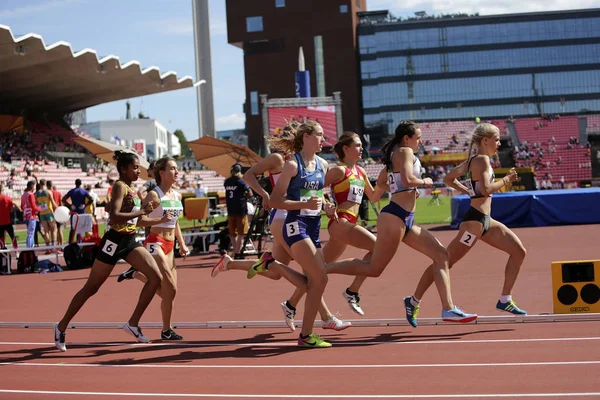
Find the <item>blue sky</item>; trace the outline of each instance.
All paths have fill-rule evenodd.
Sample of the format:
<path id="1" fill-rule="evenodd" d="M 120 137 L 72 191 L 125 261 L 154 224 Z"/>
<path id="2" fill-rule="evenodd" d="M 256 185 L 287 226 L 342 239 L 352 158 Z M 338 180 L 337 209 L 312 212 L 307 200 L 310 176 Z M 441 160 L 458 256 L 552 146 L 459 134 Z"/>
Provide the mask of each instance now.
<path id="1" fill-rule="evenodd" d="M 162 72 L 175 71 L 179 77 L 188 75 L 195 79 L 195 67 L 191 0 L 0 0 L 0 24 L 9 26 L 15 37 L 33 32 L 41 35 L 47 45 L 61 40 L 69 42 L 75 51 L 87 48 L 96 50 L 99 58 L 110 54 L 118 56 L 122 64 L 132 60 L 140 61 L 142 68 L 157 66 Z M 243 128 L 244 79 L 242 50 L 227 44 L 225 0 L 210 0 L 211 49 L 212 53 L 214 104 L 217 130 Z M 600 0 L 497 0 L 493 2 L 478 0 L 366 0 L 369 10 L 389 9 L 397 16 L 410 15 L 423 9 L 429 13 L 464 12 L 479 12 L 485 15 L 500 13 L 600 7 Z M 137 115 L 139 111 L 158 120 L 171 131 L 181 128 L 190 140 L 197 138 L 196 91 L 192 88 L 130 99 L 133 113 Z M 88 121 L 123 119 L 125 115 L 125 100 L 88 108 Z"/>

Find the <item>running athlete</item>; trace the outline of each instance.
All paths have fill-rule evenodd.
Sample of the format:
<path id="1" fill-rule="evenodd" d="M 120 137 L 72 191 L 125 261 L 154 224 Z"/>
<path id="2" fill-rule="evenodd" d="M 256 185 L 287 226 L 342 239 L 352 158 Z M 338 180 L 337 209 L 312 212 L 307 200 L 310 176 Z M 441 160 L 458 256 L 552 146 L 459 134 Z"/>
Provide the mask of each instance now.
<path id="1" fill-rule="evenodd" d="M 526 315 L 526 311 L 519 308 L 512 299 L 512 290 L 527 252 L 517 235 L 504 225 L 490 217 L 492 199 L 492 195 L 510 183 L 518 180 L 518 175 L 513 167 L 501 180 L 494 181 L 495 175 L 490 163 L 490 157 L 496 155 L 500 144 L 500 136 L 499 129 L 492 124 L 482 123 L 475 130 L 471 139 L 468 154 L 472 155 L 472 149 L 476 146 L 476 153 L 471 156 L 463 163 L 448 173 L 444 180 L 445 184 L 469 196 L 471 200 L 470 208 L 464 216 L 460 225 L 458 234 L 448 247 L 449 259 L 449 269 L 466 255 L 478 239 L 509 254 L 509 258 L 505 270 L 505 279 L 501 295 L 496 305 L 496 309 L 518 315 Z M 414 295 L 405 299 L 408 320 L 414 327 L 417 323 L 416 318 L 420 305 L 420 300 L 434 280 L 431 266 L 423 274 L 419 282 Z M 461 182 L 457 179 L 461 177 L 465 177 Z"/>
<path id="2" fill-rule="evenodd" d="M 245 172 L 243 179 L 262 199 L 262 205 L 265 210 L 270 209 L 269 220 L 270 231 L 274 238 L 274 243 L 271 253 L 265 253 L 263 259 L 266 259 L 260 272 L 252 268 L 257 260 L 238 260 L 232 261 L 229 256 L 223 256 L 212 270 L 211 276 L 216 277 L 218 273 L 230 270 L 240 270 L 246 272 L 249 279 L 258 274 L 277 281 L 283 277 L 295 286 L 297 290 L 289 301 L 285 301 L 280 304 L 283 311 L 286 323 L 291 330 L 295 331 L 294 319 L 296 311 L 295 307 L 288 303 L 296 297 L 296 304 L 306 291 L 307 280 L 305 276 L 288 267 L 292 259 L 291 252 L 283 237 L 283 228 L 285 219 L 288 211 L 284 209 L 276 209 L 271 207 L 270 195 L 259 183 L 256 177 L 268 172 L 272 187 L 274 187 L 290 154 L 289 140 L 293 138 L 292 133 L 301 125 L 295 122 L 290 122 L 282 131 L 280 135 L 273 134 L 266 138 L 277 152 L 270 154 Z M 348 328 L 352 324 L 340 320 L 331 313 L 323 299 L 319 311 L 324 329 L 333 329 L 338 331 Z M 271 258 L 278 262 L 270 262 Z"/>
<path id="3" fill-rule="evenodd" d="M 443 305 L 442 315 L 443 321 L 470 322 L 476 319 L 476 315 L 466 313 L 454 305 L 451 298 L 450 281 L 448 267 L 448 252 L 438 240 L 426 230 L 414 224 L 414 213 L 416 206 L 417 186 L 431 187 L 433 183 L 430 178 L 421 178 L 421 166 L 419 160 L 413 154 L 418 151 L 421 141 L 421 131 L 419 126 L 409 121 L 402 121 L 396 128 L 394 137 L 382 149 L 382 159 L 387 168 L 380 173 L 377 185 L 384 182 L 387 173 L 387 179 L 392 197 L 389 204 L 382 209 L 377 221 L 377 239 L 373 253 L 369 262 L 357 259 L 340 261 L 327 265 L 327 273 L 333 273 L 379 277 L 394 256 L 401 241 L 432 259 L 433 263 L 430 267 Z"/>
<path id="4" fill-rule="evenodd" d="M 154 175 L 157 186 L 145 193 L 143 204 L 151 203 L 154 209 L 148 216 L 151 220 L 160 219 L 169 213 L 173 219 L 151 226 L 149 235 L 145 239 L 144 246 L 154 258 L 162 275 L 161 285 L 157 293 L 161 298 L 161 308 L 163 324 L 161 335 L 161 340 L 183 340 L 182 336 L 176 333 L 171 326 L 171 319 L 177 287 L 177 274 L 174 256 L 174 240 L 179 241 L 179 253 L 183 258 L 187 257 L 189 251 L 184 241 L 178 220 L 183 211 L 180 193 L 174 190 L 173 185 L 177 182 L 178 174 L 177 162 L 171 157 L 163 157 L 154 163 Z M 136 278 L 144 283 L 148 280 L 143 274 L 136 271 L 133 266 L 118 276 L 117 281 Z M 143 220 L 138 223 L 138 226 L 150 225 L 147 221 Z"/>
<path id="5" fill-rule="evenodd" d="M 322 190 L 324 186 L 328 165 L 326 161 L 316 156 L 317 152 L 321 150 L 324 139 L 322 126 L 315 121 L 307 120 L 296 129 L 292 129 L 292 135 L 288 140 L 289 145 L 295 154 L 285 164 L 271 196 L 272 207 L 288 210 L 283 231 L 283 237 L 286 243 L 290 247 L 293 258 L 300 264 L 308 279 L 308 285 L 302 327 L 298 340 L 298 345 L 304 347 L 316 347 L 320 348 L 331 347 L 330 343 L 326 342 L 313 332 L 314 321 L 328 280 L 325 268 L 319 235 L 322 206 L 328 215 L 335 215 L 335 205 L 324 201 Z"/>
<path id="6" fill-rule="evenodd" d="M 123 326 L 123 330 L 136 338 L 138 342 L 146 343 L 150 340 L 144 335 L 138 325 L 140 319 L 159 287 L 161 281 L 159 268 L 150 253 L 139 243 L 135 239 L 137 219 L 152 212 L 153 208 L 152 203 L 148 203 L 142 208 L 132 183 L 139 178 L 140 170 L 138 156 L 132 153 L 121 151 L 115 151 L 114 158 L 117 162 L 117 168 L 120 177 L 113 187 L 109 218 L 109 228 L 103 236 L 97 256 L 84 287 L 74 296 L 65 314 L 60 322 L 54 324 L 55 345 L 61 351 L 66 351 L 65 334 L 68 324 L 90 297 L 94 295 L 107 279 L 119 259 L 123 259 L 145 275 L 147 280 L 142 290 L 136 307 L 129 321 Z M 163 218 L 162 223 L 169 219 Z"/>

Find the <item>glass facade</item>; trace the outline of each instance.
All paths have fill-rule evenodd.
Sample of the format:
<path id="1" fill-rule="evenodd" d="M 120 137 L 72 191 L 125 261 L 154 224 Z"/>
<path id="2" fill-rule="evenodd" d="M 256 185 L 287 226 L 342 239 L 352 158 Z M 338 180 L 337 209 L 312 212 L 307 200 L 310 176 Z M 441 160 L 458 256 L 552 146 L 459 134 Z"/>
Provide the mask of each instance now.
<path id="1" fill-rule="evenodd" d="M 386 125 L 391 133 L 401 119 L 427 120 L 471 118 L 490 118 L 551 113 L 575 113 L 585 110 L 600 111 L 600 9 L 593 10 L 461 18 L 457 20 L 446 18 L 381 23 L 368 20 L 368 12 L 358 29 L 364 121 L 366 126 Z"/>

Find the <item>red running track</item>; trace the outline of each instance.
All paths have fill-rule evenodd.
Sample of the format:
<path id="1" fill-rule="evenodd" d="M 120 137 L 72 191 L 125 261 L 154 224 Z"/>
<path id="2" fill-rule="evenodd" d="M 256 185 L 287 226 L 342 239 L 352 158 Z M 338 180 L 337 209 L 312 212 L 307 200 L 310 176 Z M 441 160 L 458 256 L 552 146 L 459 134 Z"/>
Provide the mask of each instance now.
<path id="1" fill-rule="evenodd" d="M 368 328 L 353 327 L 343 332 L 316 330 L 335 345 L 330 349 L 298 349 L 295 345 L 296 335 L 284 329 L 181 329 L 186 341 L 175 343 L 134 344 L 125 333 L 116 329 L 70 329 L 67 334 L 68 350 L 65 354 L 55 350 L 50 329 L 0 329 L 0 399 L 130 398 L 368 398 L 427 399 L 510 398 L 600 398 L 600 384 L 596 372 L 600 363 L 600 321 L 581 322 L 422 326 L 414 330 L 408 326 Z M 226 320 L 280 320 L 279 303 L 292 293 L 290 284 L 259 278 L 248 281 L 242 273 L 231 271 L 211 280 L 208 269 L 217 256 L 185 261 L 179 271 L 180 286 L 174 318 L 178 322 Z M 596 247 L 600 232 L 598 225 L 516 229 L 529 252 L 514 292 L 515 301 L 532 314 L 552 313 L 550 261 L 598 258 Z M 52 322 L 60 318 L 73 294 L 81 287 L 89 271 L 72 271 L 56 274 L 0 277 L 3 304 L 0 321 Z M 480 242 L 452 271 L 454 301 L 481 315 L 497 315 L 493 309 L 502 285 L 505 255 Z M 367 280 L 361 293 L 366 318 L 403 318 L 402 298 L 411 293 L 428 259 L 402 245 L 391 264 L 381 278 Z M 73 322 L 127 321 L 141 287 L 136 281 L 118 283 L 111 278 Z M 340 295 L 351 278 L 332 275 L 325 295 L 332 312 L 341 311 L 341 318 L 356 319 Z M 424 298 L 421 317 L 439 317 L 440 302 L 434 289 Z M 159 302 L 155 298 L 142 321 L 160 321 Z M 433 232 L 446 245 L 454 237 L 455 231 Z M 150 338 L 159 338 L 159 329 L 144 331 Z M 361 255 L 360 251 L 348 251 L 345 256 Z M 115 275 L 126 267 L 118 265 Z"/>

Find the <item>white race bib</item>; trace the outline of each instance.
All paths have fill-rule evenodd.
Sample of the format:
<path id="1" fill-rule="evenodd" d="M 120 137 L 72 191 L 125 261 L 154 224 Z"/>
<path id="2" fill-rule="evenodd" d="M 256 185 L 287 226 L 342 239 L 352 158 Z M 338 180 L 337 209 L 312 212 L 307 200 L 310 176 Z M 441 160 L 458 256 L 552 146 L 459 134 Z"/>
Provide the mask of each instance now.
<path id="1" fill-rule="evenodd" d="M 398 185 L 397 178 L 399 178 L 399 173 L 398 176 L 395 176 L 396 174 L 392 172 L 389 172 L 388 175 L 388 183 L 390 188 L 390 192 L 393 193 L 399 192 L 398 191 Z"/>
<path id="2" fill-rule="evenodd" d="M 297 221 L 292 222 L 288 223 L 284 226 L 286 227 L 286 232 L 288 237 L 294 236 L 299 234 L 299 226 Z"/>
<path id="3" fill-rule="evenodd" d="M 146 248 L 151 255 L 154 256 L 158 254 L 157 249 L 158 245 L 159 247 L 158 243 L 147 243 L 146 246 Z"/>
<path id="4" fill-rule="evenodd" d="M 466 179 L 460 182 L 467 188 L 469 196 L 473 197 L 476 196 L 476 193 L 473 187 L 471 179 Z"/>
<path id="5" fill-rule="evenodd" d="M 111 256 L 114 256 L 118 246 L 117 244 L 107 239 L 104 246 L 101 251 Z"/>
<path id="6" fill-rule="evenodd" d="M 300 189 L 300 201 L 305 201 L 305 202 L 309 201 L 312 197 L 316 196 L 322 198 L 322 190 Z M 321 208 L 315 210 L 309 209 L 300 209 L 300 216 L 319 216 L 321 212 Z"/>
<path id="7" fill-rule="evenodd" d="M 355 203 L 360 204 L 364 195 L 365 181 L 360 179 L 350 179 L 350 186 L 348 195 L 347 200 Z"/>
<path id="8" fill-rule="evenodd" d="M 41 210 L 41 211 L 45 211 L 48 210 L 48 204 L 46 203 L 41 203 L 40 202 L 39 207 Z"/>

